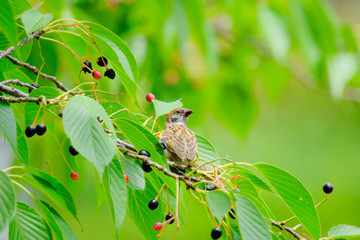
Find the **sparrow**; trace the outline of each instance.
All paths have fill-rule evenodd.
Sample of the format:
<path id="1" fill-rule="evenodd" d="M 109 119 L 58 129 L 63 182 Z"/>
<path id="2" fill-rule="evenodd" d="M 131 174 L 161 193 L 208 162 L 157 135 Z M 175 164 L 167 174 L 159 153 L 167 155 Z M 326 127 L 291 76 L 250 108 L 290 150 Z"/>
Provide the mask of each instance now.
<path id="1" fill-rule="evenodd" d="M 163 133 L 161 137 L 161 140 L 166 143 L 167 147 L 165 150 L 165 154 L 169 162 L 173 162 L 178 164 L 185 165 L 189 166 L 190 162 L 196 159 L 197 145 L 197 140 L 194 132 L 190 130 L 187 126 L 187 122 L 188 118 L 194 111 L 184 108 L 176 108 L 170 112 L 167 116 L 165 123 L 165 128 Z M 184 171 L 170 166 L 170 170 L 179 175 L 184 175 Z M 194 166 L 196 167 L 198 162 L 196 162 Z"/>

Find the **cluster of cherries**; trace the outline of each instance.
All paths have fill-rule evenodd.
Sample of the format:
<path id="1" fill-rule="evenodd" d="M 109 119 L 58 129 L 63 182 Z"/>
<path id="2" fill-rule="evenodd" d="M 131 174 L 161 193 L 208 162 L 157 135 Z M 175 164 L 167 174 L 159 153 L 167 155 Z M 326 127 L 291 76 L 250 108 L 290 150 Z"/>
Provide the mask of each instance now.
<path id="1" fill-rule="evenodd" d="M 102 67 L 106 67 L 106 72 L 105 70 L 104 76 L 109 77 L 107 78 L 114 79 L 115 77 L 115 71 L 112 69 L 110 69 L 107 67 L 108 61 L 104 56 L 101 56 L 96 59 L 97 65 Z M 82 69 L 82 70 L 85 74 L 87 73 L 91 73 L 94 79 L 101 79 L 102 77 L 102 76 L 101 72 L 97 70 L 93 70 L 91 62 L 87 61 L 83 62 L 84 66 Z"/>

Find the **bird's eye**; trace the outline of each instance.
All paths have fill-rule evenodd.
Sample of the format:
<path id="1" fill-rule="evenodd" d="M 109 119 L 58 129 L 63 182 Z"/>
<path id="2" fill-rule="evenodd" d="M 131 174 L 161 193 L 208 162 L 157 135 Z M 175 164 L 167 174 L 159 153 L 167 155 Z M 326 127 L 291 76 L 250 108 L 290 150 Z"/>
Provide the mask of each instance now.
<path id="1" fill-rule="evenodd" d="M 181 112 L 179 110 L 175 112 L 178 114 Z"/>

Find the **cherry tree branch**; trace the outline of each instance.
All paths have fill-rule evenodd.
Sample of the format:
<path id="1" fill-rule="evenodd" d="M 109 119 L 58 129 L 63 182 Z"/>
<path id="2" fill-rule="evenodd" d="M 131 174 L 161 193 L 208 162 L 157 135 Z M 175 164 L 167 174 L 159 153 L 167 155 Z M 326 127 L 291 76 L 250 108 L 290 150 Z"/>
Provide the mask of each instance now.
<path id="1" fill-rule="evenodd" d="M 279 228 L 280 230 L 284 230 L 288 232 L 292 235 L 295 237 L 293 238 L 300 239 L 301 239 L 301 237 L 298 233 L 297 234 L 293 228 L 287 227 L 278 223 L 275 221 L 271 219 L 270 218 L 271 224 L 272 225 Z"/>
<path id="2" fill-rule="evenodd" d="M 46 32 L 42 29 L 40 29 L 40 30 L 33 32 L 29 37 L 25 38 L 16 45 L 19 47 L 20 47 L 29 42 L 33 39 L 36 38 L 38 39 L 41 35 L 45 33 Z M 13 52 L 15 51 L 15 47 L 14 46 L 10 46 L 6 51 L 1 51 L 0 54 L 0 59 L 4 58 L 4 57 L 8 56 Z"/>

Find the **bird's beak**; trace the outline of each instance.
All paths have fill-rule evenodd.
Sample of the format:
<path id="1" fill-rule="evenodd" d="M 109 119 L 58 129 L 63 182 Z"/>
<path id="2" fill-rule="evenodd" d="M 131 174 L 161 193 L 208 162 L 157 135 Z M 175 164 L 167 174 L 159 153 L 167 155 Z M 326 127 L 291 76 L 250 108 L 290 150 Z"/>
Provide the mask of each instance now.
<path id="1" fill-rule="evenodd" d="M 191 113 L 192 115 L 193 111 L 188 109 L 187 109 L 184 114 L 187 118 Z"/>

